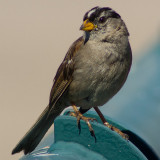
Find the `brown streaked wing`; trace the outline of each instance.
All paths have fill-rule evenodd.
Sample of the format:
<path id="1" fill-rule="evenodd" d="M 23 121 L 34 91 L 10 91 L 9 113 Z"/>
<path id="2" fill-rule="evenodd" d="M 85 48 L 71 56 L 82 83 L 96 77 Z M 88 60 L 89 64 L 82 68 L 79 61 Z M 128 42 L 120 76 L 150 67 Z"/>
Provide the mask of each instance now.
<path id="1" fill-rule="evenodd" d="M 52 109 L 61 96 L 67 88 L 72 81 L 72 74 L 74 70 L 74 65 L 73 58 L 81 46 L 84 42 L 84 41 L 83 37 L 81 37 L 75 41 L 71 46 L 68 51 L 63 61 L 59 67 L 57 71 L 56 75 L 54 79 L 53 85 L 51 90 L 49 104 L 49 108 Z M 67 62 L 71 61 L 70 62 L 70 63 Z"/>

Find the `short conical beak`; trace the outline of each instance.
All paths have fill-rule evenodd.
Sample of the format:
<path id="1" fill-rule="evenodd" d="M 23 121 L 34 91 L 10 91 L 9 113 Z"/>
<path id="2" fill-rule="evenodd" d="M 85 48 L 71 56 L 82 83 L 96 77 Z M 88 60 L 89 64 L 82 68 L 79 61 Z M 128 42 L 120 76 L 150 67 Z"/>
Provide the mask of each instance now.
<path id="1" fill-rule="evenodd" d="M 98 26 L 95 25 L 87 19 L 83 22 L 83 23 L 80 28 L 80 30 L 86 31 L 90 31 L 96 28 Z"/>

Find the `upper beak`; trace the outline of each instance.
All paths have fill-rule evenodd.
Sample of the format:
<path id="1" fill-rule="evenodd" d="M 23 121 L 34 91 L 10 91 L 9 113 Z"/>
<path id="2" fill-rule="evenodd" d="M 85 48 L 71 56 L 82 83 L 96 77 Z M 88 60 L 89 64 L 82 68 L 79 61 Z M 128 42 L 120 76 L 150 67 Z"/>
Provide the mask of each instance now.
<path id="1" fill-rule="evenodd" d="M 80 30 L 86 31 L 90 31 L 96 28 L 98 26 L 95 25 L 87 19 L 83 22 L 83 23 L 80 28 Z"/>

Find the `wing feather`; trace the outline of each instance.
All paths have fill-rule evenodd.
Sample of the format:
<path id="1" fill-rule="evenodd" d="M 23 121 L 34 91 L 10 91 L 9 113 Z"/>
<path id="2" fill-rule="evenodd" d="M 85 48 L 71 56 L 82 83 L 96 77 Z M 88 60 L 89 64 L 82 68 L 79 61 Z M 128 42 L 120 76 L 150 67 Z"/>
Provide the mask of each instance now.
<path id="1" fill-rule="evenodd" d="M 50 95 L 49 106 L 50 110 L 51 109 L 55 106 L 56 103 L 68 87 L 72 81 L 72 77 L 74 69 L 74 61 L 73 59 L 75 55 L 81 46 L 84 42 L 84 41 L 83 37 L 81 37 L 75 41 L 69 49 L 63 61 L 58 69 L 55 77 L 54 80 Z"/>

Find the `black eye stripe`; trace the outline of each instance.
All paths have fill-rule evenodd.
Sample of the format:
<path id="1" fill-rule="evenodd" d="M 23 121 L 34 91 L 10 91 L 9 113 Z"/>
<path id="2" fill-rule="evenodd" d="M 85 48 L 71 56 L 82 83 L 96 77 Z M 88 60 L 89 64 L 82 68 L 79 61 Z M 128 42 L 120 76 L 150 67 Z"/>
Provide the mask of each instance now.
<path id="1" fill-rule="evenodd" d="M 113 11 L 109 13 L 109 17 L 116 18 L 120 18 L 120 15 L 114 11 Z"/>

